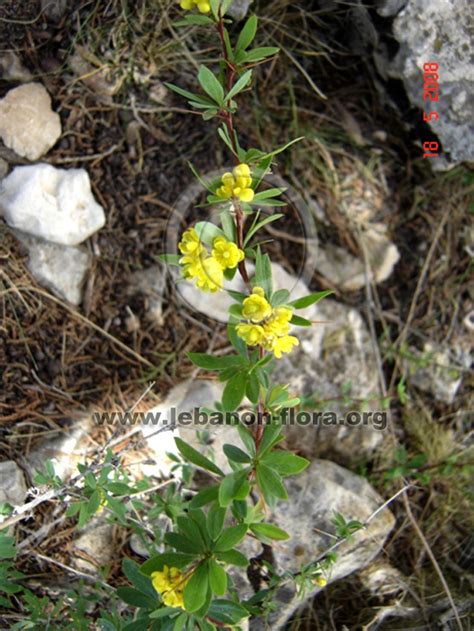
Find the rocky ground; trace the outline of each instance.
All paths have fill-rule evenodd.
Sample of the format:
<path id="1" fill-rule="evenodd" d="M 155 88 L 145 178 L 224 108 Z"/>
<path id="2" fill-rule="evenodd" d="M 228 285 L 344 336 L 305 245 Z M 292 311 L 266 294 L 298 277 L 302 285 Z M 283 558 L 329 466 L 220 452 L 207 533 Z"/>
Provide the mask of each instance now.
<path id="1" fill-rule="evenodd" d="M 295 137 L 305 137 L 278 157 L 274 178 L 288 187 L 284 218 L 267 231 L 277 284 L 292 286 L 295 297 L 307 290 L 334 289 L 334 295 L 310 314 L 322 324 L 301 335 L 301 348 L 278 365 L 276 377 L 303 396 L 305 410 L 387 412 L 388 427 L 289 428 L 287 439 L 290 447 L 312 459 L 312 466 L 293 485 L 289 504 L 273 515 L 277 523 L 298 523 L 297 542 L 275 549 L 274 560 L 292 567 L 317 556 L 327 544 L 334 509 L 371 525 L 341 553 L 328 586 L 307 595 L 305 608 L 299 610 L 291 592 L 282 594 L 272 628 L 339 629 L 458 628 L 452 604 L 466 629 L 470 606 L 472 530 L 469 489 L 472 382 L 470 375 L 474 305 L 470 276 L 474 249 L 472 149 L 474 133 L 467 95 L 472 94 L 472 71 L 458 53 L 471 47 L 468 3 L 459 2 L 454 13 L 438 2 L 431 21 L 415 0 L 346 5 L 326 0 L 309 4 L 281 0 L 252 6 L 261 18 L 260 44 L 281 47 L 277 62 L 259 67 L 256 85 L 245 97 L 237 120 L 243 143 L 268 150 Z M 225 350 L 225 304 L 200 299 L 189 286 L 176 284 L 157 259 L 187 223 L 206 216 L 188 162 L 207 174 L 226 166 L 227 158 L 210 122 L 185 113 L 182 100 L 164 87 L 166 80 L 193 89 L 193 65 L 208 58 L 214 44 L 195 28 L 176 30 L 177 6 L 163 0 L 133 2 L 6 2 L 0 6 L 0 208 L 0 373 L 0 501 L 19 506 L 30 499 L 34 472 L 52 457 L 63 480 L 74 474 L 76 465 L 109 441 L 127 464 L 145 456 L 152 463 L 134 473 L 167 481 L 173 440 L 137 442 L 137 433 L 96 426 L 91 419 L 95 411 L 149 410 L 177 405 L 185 411 L 219 396 L 217 384 L 191 366 L 186 351 Z M 114 587 L 125 582 L 120 565 L 122 557 L 141 559 L 144 551 L 130 533 L 99 518 L 80 534 L 58 505 L 46 501 L 27 519 L 15 524 L 20 566 L 36 593 L 54 598 L 74 576 L 64 566 L 92 574 L 105 567 L 105 581 Z M 440 126 L 423 124 L 417 70 L 418 57 L 434 50 L 446 70 Z M 439 159 L 423 159 L 422 143 L 438 139 L 443 150 Z M 217 433 L 196 444 L 216 452 L 221 438 Z M 5 629 L 22 612 L 16 607 L 0 614 Z M 90 608 L 91 629 L 98 610 Z M 379 515 L 376 509 L 396 496 Z M 396 494 L 410 484 L 408 494 Z"/>

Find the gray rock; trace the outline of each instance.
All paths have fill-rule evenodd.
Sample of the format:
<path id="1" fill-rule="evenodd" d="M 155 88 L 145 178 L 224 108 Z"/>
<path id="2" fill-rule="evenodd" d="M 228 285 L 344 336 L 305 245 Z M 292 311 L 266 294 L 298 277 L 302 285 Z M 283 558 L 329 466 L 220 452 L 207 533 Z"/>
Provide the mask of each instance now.
<path id="1" fill-rule="evenodd" d="M 68 4 L 68 0 L 41 0 L 41 8 L 47 17 L 55 21 L 59 21 L 65 13 Z"/>
<path id="2" fill-rule="evenodd" d="M 115 554 L 114 537 L 114 525 L 105 521 L 105 517 L 101 514 L 92 518 L 90 522 L 83 528 L 80 534 L 75 540 L 72 547 L 73 561 L 73 565 L 79 570 L 90 573 L 99 573 L 100 569 L 111 562 Z"/>
<path id="3" fill-rule="evenodd" d="M 378 598 L 394 597 L 397 593 L 406 591 L 408 587 L 407 581 L 399 570 L 391 565 L 383 558 L 379 558 L 366 568 L 360 572 L 358 576 L 365 588 L 374 596 Z"/>
<path id="4" fill-rule="evenodd" d="M 319 248 L 315 255 L 315 263 L 318 270 L 331 284 L 345 291 L 356 291 L 366 286 L 367 282 L 381 283 L 389 278 L 400 257 L 398 249 L 387 237 L 384 230 L 377 230 L 374 226 L 360 232 L 360 241 L 367 255 L 368 269 L 363 258 L 357 258 L 344 249 L 338 246 L 334 246 L 325 249 Z"/>
<path id="5" fill-rule="evenodd" d="M 82 463 L 84 460 L 86 450 L 87 436 L 90 430 L 90 425 L 88 420 L 76 424 L 75 426 L 58 438 L 46 441 L 38 446 L 27 458 L 30 473 L 32 477 L 38 472 L 44 471 L 45 463 L 48 459 L 52 461 L 56 475 L 63 481 L 67 480 L 78 473 L 77 464 Z"/>
<path id="6" fill-rule="evenodd" d="M 8 173 L 9 167 L 8 163 L 2 158 L 0 158 L 0 180 L 2 180 L 6 175 Z"/>
<path id="7" fill-rule="evenodd" d="M 77 247 L 63 246 L 23 234 L 17 234 L 18 238 L 27 248 L 29 253 L 28 268 L 38 282 L 48 288 L 57 296 L 76 306 L 80 304 L 82 297 L 82 287 L 85 276 L 90 266 L 91 257 L 87 250 Z"/>
<path id="8" fill-rule="evenodd" d="M 160 326 L 164 324 L 163 317 L 163 295 L 166 284 L 166 271 L 161 263 L 146 269 L 135 272 L 130 276 L 128 294 L 132 295 L 136 293 L 140 293 L 144 295 L 145 299 L 146 318 Z"/>
<path id="9" fill-rule="evenodd" d="M 391 76 L 402 79 L 411 102 L 425 112 L 436 111 L 439 115 L 439 120 L 430 122 L 431 129 L 439 137 L 444 151 L 448 156 L 450 164 L 474 160 L 474 100 L 471 96 L 474 92 L 474 66 L 472 62 L 474 51 L 474 40 L 473 35 L 474 19 L 471 0 L 409 0 L 404 8 L 394 19 L 393 32 L 401 47 L 389 70 Z M 423 86 L 423 64 L 427 62 L 436 62 L 439 66 L 439 102 L 424 101 Z M 443 163 L 439 162 L 437 166 L 443 168 Z"/>
<path id="10" fill-rule="evenodd" d="M 330 536 L 335 530 L 332 520 L 335 512 L 341 513 L 346 519 L 355 519 L 365 523 L 384 502 L 365 479 L 329 461 L 316 460 L 300 475 L 289 478 L 286 483 L 289 501 L 279 503 L 267 521 L 273 522 L 291 534 L 291 539 L 273 544 L 274 565 L 279 572 L 287 571 L 296 572 L 305 564 L 313 562 L 326 552 L 335 541 Z M 379 553 L 395 522 L 389 509 L 384 509 L 371 519 L 367 527 L 355 533 L 353 540 L 342 543 L 337 550 L 337 560 L 326 577 L 329 584 L 366 567 Z M 282 629 L 292 615 L 323 588 L 316 586 L 306 594 L 303 601 L 296 596 L 296 591 L 293 583 L 287 583 L 279 589 L 274 600 L 276 611 L 270 615 L 267 628 Z M 252 595 L 253 591 L 243 573 L 235 573 L 234 578 L 240 595 L 245 598 Z M 264 629 L 264 622 L 257 620 L 251 623 L 251 630 Z M 247 541 L 242 548 L 244 552 L 252 554 L 256 549 L 253 544 L 247 549 Z"/>
<path id="11" fill-rule="evenodd" d="M 23 504 L 26 496 L 27 490 L 23 473 L 19 466 L 13 461 L 8 460 L 0 463 L 0 505 L 3 503 L 7 503 L 13 506 L 18 506 Z"/>
<path id="12" fill-rule="evenodd" d="M 227 12 L 230 16 L 236 20 L 241 20 L 246 17 L 250 6 L 253 2 L 253 0 L 233 0 L 231 5 Z"/>
<path id="13" fill-rule="evenodd" d="M 436 400 L 449 404 L 453 403 L 463 379 L 463 371 L 470 368 L 472 360 L 470 353 L 460 348 L 456 349 L 443 348 L 428 342 L 424 345 L 423 353 L 415 348 L 411 348 L 412 359 L 404 360 L 409 381 L 421 390 L 432 394 Z"/>
<path id="14" fill-rule="evenodd" d="M 92 193 L 88 173 L 83 169 L 58 169 L 48 164 L 36 164 L 36 165 L 16 167 L 2 182 L 0 188 L 0 207 L 3 211 L 5 219 L 10 226 L 41 238 L 64 245 L 78 245 L 102 227 L 106 223 L 103 209 L 95 200 Z"/>
<path id="15" fill-rule="evenodd" d="M 44 86 L 38 83 L 29 83 L 10 90 L 0 102 L 0 134 L 6 146 L 12 149 L 19 155 L 33 161 L 44 155 L 56 142 L 61 134 L 61 125 L 59 115 L 51 110 L 51 99 Z"/>
<path id="16" fill-rule="evenodd" d="M 24 67 L 16 53 L 9 51 L 0 55 L 0 70 L 2 79 L 12 81 L 31 81 L 33 77 L 29 70 Z"/>
<path id="17" fill-rule="evenodd" d="M 376 9 L 379 14 L 384 17 L 390 17 L 395 15 L 401 11 L 405 7 L 409 0 L 376 0 Z"/>

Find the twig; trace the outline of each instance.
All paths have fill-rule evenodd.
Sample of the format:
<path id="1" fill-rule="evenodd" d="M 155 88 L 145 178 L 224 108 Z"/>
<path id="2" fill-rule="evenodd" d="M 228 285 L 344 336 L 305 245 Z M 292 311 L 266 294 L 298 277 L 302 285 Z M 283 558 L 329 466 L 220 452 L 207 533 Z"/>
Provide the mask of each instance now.
<path id="1" fill-rule="evenodd" d="M 73 568 L 56 560 L 50 558 L 39 553 L 35 552 L 35 556 L 40 559 L 46 562 L 51 563 L 63 569 L 68 571 L 81 578 L 91 581 L 95 583 L 100 583 L 104 587 L 110 590 L 115 590 L 112 586 L 107 583 L 99 578 L 80 571 Z"/>
<path id="2" fill-rule="evenodd" d="M 410 504 L 406 493 L 403 494 L 403 499 L 407 515 L 417 535 L 422 543 L 425 550 L 432 563 L 435 570 L 439 577 L 447 596 L 455 617 L 458 626 L 460 631 L 464 631 L 459 614 L 450 590 L 439 565 L 432 551 L 411 510 Z"/>

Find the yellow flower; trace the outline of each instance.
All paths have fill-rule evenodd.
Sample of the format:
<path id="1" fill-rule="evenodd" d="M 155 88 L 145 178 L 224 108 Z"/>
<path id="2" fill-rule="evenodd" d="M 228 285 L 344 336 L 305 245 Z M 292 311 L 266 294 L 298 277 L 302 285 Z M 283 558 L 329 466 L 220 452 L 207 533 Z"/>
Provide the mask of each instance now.
<path id="1" fill-rule="evenodd" d="M 251 346 L 255 346 L 261 343 L 264 339 L 264 330 L 262 326 L 253 324 L 239 323 L 236 327 L 236 331 L 238 336 L 245 341 L 247 345 Z"/>
<path id="2" fill-rule="evenodd" d="M 243 301 L 243 306 L 242 313 L 244 317 L 254 323 L 260 323 L 272 314 L 272 308 L 264 296 L 263 288 L 257 287 L 253 289 L 253 293 Z"/>
<path id="3" fill-rule="evenodd" d="M 224 277 L 222 268 L 218 261 L 213 257 L 208 257 L 202 260 L 202 264 L 201 269 L 197 276 L 196 286 L 203 291 L 214 293 L 220 289 L 222 289 Z"/>
<path id="4" fill-rule="evenodd" d="M 209 256 L 208 252 L 201 242 L 194 227 L 184 232 L 182 239 L 178 245 L 179 250 L 185 255 L 180 258 L 179 262 L 182 267 L 182 273 L 183 277 L 189 280 L 196 278 L 196 286 L 203 291 L 215 292 L 222 288 L 224 278 L 222 265 L 213 256 Z"/>
<path id="5" fill-rule="evenodd" d="M 100 498 L 100 502 L 98 507 L 96 511 L 97 516 L 98 515 L 102 513 L 105 507 L 108 503 L 107 498 L 105 493 L 102 488 L 101 490 L 99 487 L 98 491 Z"/>
<path id="6" fill-rule="evenodd" d="M 187 577 L 177 568 L 164 565 L 163 570 L 154 572 L 150 575 L 154 589 L 161 595 L 163 601 L 166 606 L 184 608 L 183 595 L 183 591 L 190 577 Z"/>
<path id="7" fill-rule="evenodd" d="M 318 576 L 312 579 L 313 584 L 314 584 L 320 587 L 323 587 L 327 585 L 327 579 L 322 576 Z"/>
<path id="8" fill-rule="evenodd" d="M 201 13 L 208 13 L 210 10 L 210 4 L 208 0 L 180 0 L 180 5 L 182 9 L 187 10 L 193 10 L 196 6 Z"/>
<path id="9" fill-rule="evenodd" d="M 277 338 L 273 341 L 271 350 L 272 350 L 276 358 L 280 359 L 283 353 L 290 353 L 294 346 L 299 346 L 299 341 L 296 337 L 289 335 L 285 335 Z"/>
<path id="10" fill-rule="evenodd" d="M 187 256 L 195 256 L 202 253 L 205 249 L 202 244 L 196 231 L 193 227 L 184 232 L 181 240 L 178 245 L 178 247 L 181 253 Z"/>
<path id="11" fill-rule="evenodd" d="M 292 317 L 292 310 L 285 307 L 278 307 L 273 310 L 272 316 L 264 325 L 265 332 L 267 336 L 282 336 L 288 334 L 290 327 L 289 323 Z"/>
<path id="12" fill-rule="evenodd" d="M 234 268 L 244 259 L 244 252 L 238 248 L 236 244 L 228 241 L 225 237 L 216 237 L 213 242 L 212 256 L 216 259 L 223 269 Z"/>
<path id="13" fill-rule="evenodd" d="M 245 202 L 251 202 L 254 197 L 254 190 L 251 188 L 252 180 L 250 167 L 246 163 L 241 163 L 233 169 L 233 173 L 227 172 L 222 177 L 222 186 L 216 190 L 217 196 L 225 199 L 229 199 L 233 197 L 237 198 Z"/>

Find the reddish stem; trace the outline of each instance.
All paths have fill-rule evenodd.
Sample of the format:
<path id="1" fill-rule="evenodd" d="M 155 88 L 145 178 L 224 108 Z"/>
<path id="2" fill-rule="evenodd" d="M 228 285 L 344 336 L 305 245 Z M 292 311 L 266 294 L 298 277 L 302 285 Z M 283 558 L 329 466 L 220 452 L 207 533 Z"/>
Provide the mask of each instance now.
<path id="1" fill-rule="evenodd" d="M 217 24 L 217 29 L 220 39 L 223 57 L 226 65 L 226 87 L 228 93 L 232 88 L 234 83 L 236 72 L 236 68 L 229 58 L 225 42 L 224 27 L 224 23 L 220 9 Z M 236 226 L 237 246 L 243 251 L 244 234 L 244 215 L 239 202 L 234 200 Z M 238 152 L 234 131 L 233 118 L 232 112 L 226 111 L 222 113 L 222 117 L 227 128 L 231 143 L 233 152 L 233 157 L 237 164 L 240 162 Z M 257 452 L 263 435 L 264 427 L 263 421 L 264 417 L 264 403 L 260 394 L 257 406 L 257 426 L 255 434 L 255 443 Z M 239 272 L 250 293 L 251 290 L 251 284 L 245 264 L 245 259 L 238 264 Z M 265 357 L 265 350 L 259 346 L 259 359 Z"/>

